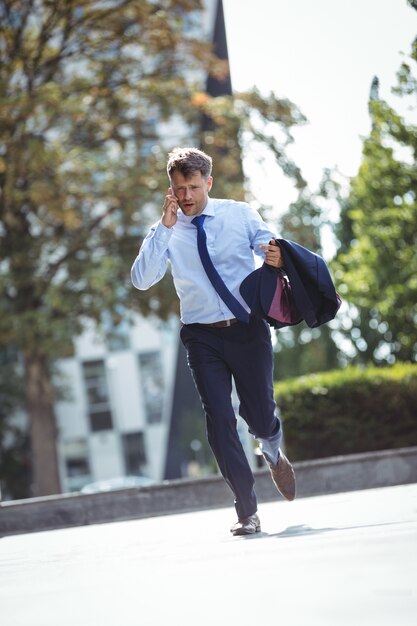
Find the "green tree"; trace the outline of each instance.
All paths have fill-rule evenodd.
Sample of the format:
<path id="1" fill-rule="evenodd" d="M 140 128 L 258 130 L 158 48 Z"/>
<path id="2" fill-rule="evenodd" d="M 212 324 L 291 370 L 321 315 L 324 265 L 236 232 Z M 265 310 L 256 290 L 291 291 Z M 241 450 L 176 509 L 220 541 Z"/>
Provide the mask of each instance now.
<path id="1" fill-rule="evenodd" d="M 342 205 L 341 222 L 337 232 L 340 246 L 335 265 L 340 290 L 351 306 L 351 320 L 350 337 L 357 350 L 357 360 L 392 363 L 396 360 L 413 362 L 417 355 L 417 259 L 416 255 L 417 239 L 417 166 L 417 128 L 398 113 L 386 102 L 380 99 L 377 92 L 377 81 L 373 81 L 369 106 L 372 124 L 371 135 L 364 141 L 362 162 L 357 176 L 352 179 L 349 194 Z M 410 99 L 412 109 L 416 111 L 415 100 L 417 85 L 412 68 L 417 58 L 417 48 L 415 42 L 409 62 L 403 63 L 398 75 L 398 87 L 393 91 L 403 99 Z"/>
<path id="2" fill-rule="evenodd" d="M 192 7 L 190 2 L 164 3 L 122 1 L 106 2 L 88 2 L 77 0 L 66 2 L 23 2 L 10 0 L 0 2 L 1 100 L 1 180 L 2 290 L 3 294 L 0 333 L 2 345 L 14 344 L 22 351 L 26 384 L 26 400 L 30 421 L 34 487 L 34 494 L 54 493 L 59 490 L 55 440 L 56 428 L 53 410 L 54 395 L 50 380 L 50 360 L 71 350 L 70 338 L 82 330 L 83 317 L 92 317 L 98 320 L 103 310 L 113 308 L 118 297 L 114 284 L 124 285 L 125 271 L 121 249 L 128 238 L 128 229 L 133 227 L 138 185 L 143 185 L 145 202 L 151 195 L 151 186 L 142 158 L 148 140 L 156 135 L 151 114 L 168 119 L 167 100 L 175 108 L 184 79 L 181 74 L 181 59 L 192 51 L 200 56 L 196 43 L 183 37 L 183 14 Z M 124 181 L 122 191 L 116 181 Z"/>
<path id="3" fill-rule="evenodd" d="M 201 91 L 201 81 L 190 78 L 208 72 L 224 76 L 228 65 L 214 57 L 208 46 L 188 35 L 187 25 L 202 14 L 199 0 L 36 0 L 0 0 L 0 228 L 1 258 L 0 351 L 11 344 L 21 352 L 24 369 L 26 407 L 29 414 L 34 496 L 59 492 L 59 482 L 56 453 L 56 429 L 51 367 L 55 358 L 71 354 L 73 338 L 82 332 L 85 319 L 100 321 L 104 311 L 112 315 L 116 323 L 127 309 L 164 316 L 177 307 L 172 288 L 164 280 L 143 298 L 130 287 L 129 269 L 155 208 L 161 206 L 167 185 L 165 167 L 167 139 L 174 130 L 175 142 L 196 141 L 202 112 L 214 119 L 215 129 L 208 138 L 211 145 L 223 147 L 222 180 L 232 180 L 238 168 L 239 140 L 243 131 L 255 140 L 264 140 L 276 154 L 280 166 L 291 176 L 300 177 L 296 167 L 285 156 L 283 148 L 274 139 L 274 125 L 288 133 L 291 126 L 304 120 L 295 106 L 272 95 L 264 100 L 255 92 L 216 99 L 205 98 Z"/>

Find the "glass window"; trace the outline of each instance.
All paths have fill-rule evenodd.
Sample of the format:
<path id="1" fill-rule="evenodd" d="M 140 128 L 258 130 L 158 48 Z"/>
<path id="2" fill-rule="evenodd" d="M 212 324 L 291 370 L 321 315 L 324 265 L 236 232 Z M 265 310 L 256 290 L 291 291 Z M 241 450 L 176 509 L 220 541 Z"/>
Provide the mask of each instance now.
<path id="1" fill-rule="evenodd" d="M 122 434 L 122 440 L 124 459 L 125 460 L 126 474 L 131 475 L 139 475 L 143 474 L 147 462 L 144 441 L 144 436 L 142 432 L 133 432 L 133 433 Z"/>
<path id="2" fill-rule="evenodd" d="M 91 475 L 87 442 L 85 439 L 77 439 L 75 440 L 67 441 L 62 444 L 62 450 L 64 458 L 66 471 L 67 483 L 68 486 L 71 491 L 77 491 L 91 480 Z"/>
<path id="3" fill-rule="evenodd" d="M 87 397 L 90 425 L 92 432 L 112 429 L 112 419 L 108 387 L 104 361 L 91 361 L 83 363 L 83 368 L 85 385 Z"/>

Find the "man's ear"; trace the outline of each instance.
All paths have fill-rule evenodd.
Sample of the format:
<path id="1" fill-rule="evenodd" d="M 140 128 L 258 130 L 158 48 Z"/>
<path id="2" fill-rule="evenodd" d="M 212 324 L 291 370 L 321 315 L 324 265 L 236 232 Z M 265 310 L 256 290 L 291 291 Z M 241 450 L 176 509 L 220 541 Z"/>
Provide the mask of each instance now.
<path id="1" fill-rule="evenodd" d="M 208 192 L 210 192 L 213 182 L 213 178 L 214 177 L 210 176 L 207 181 L 207 188 Z"/>

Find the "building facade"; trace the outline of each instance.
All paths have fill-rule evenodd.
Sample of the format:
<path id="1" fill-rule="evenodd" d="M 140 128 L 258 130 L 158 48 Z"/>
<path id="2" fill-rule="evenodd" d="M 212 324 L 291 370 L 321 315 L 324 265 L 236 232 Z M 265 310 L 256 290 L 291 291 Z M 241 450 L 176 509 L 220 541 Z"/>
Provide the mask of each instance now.
<path id="1" fill-rule="evenodd" d="M 75 342 L 75 357 L 62 359 L 57 364 L 61 384 L 67 389 L 65 398 L 55 404 L 58 426 L 58 445 L 62 491 L 72 491 L 80 489 L 89 483 L 125 476 L 146 476 L 158 481 L 164 478 L 167 441 L 169 430 L 178 346 L 178 320 L 173 318 L 168 322 L 136 316 L 132 325 L 125 323 L 117 336 L 106 338 L 100 330 L 92 325 Z"/>

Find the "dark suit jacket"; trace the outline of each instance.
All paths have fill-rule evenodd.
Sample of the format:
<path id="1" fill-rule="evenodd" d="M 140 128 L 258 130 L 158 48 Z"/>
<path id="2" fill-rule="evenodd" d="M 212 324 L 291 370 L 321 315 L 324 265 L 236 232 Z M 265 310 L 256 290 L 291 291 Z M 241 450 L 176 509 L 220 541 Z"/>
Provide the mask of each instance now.
<path id="1" fill-rule="evenodd" d="M 280 246 L 283 256 L 285 272 L 288 277 L 294 301 L 300 315 L 294 315 L 294 321 L 284 323 L 272 318 L 268 314 L 277 283 L 277 272 L 274 268 L 264 263 L 262 267 L 251 273 L 242 283 L 240 287 L 240 293 L 251 309 L 253 315 L 267 319 L 268 323 L 275 328 L 281 328 L 285 326 L 298 324 L 303 318 L 309 327 L 314 328 L 326 323 L 334 318 L 342 302 L 336 291 L 326 263 L 322 257 L 310 251 L 297 243 L 283 239 L 276 239 L 276 243 Z"/>

